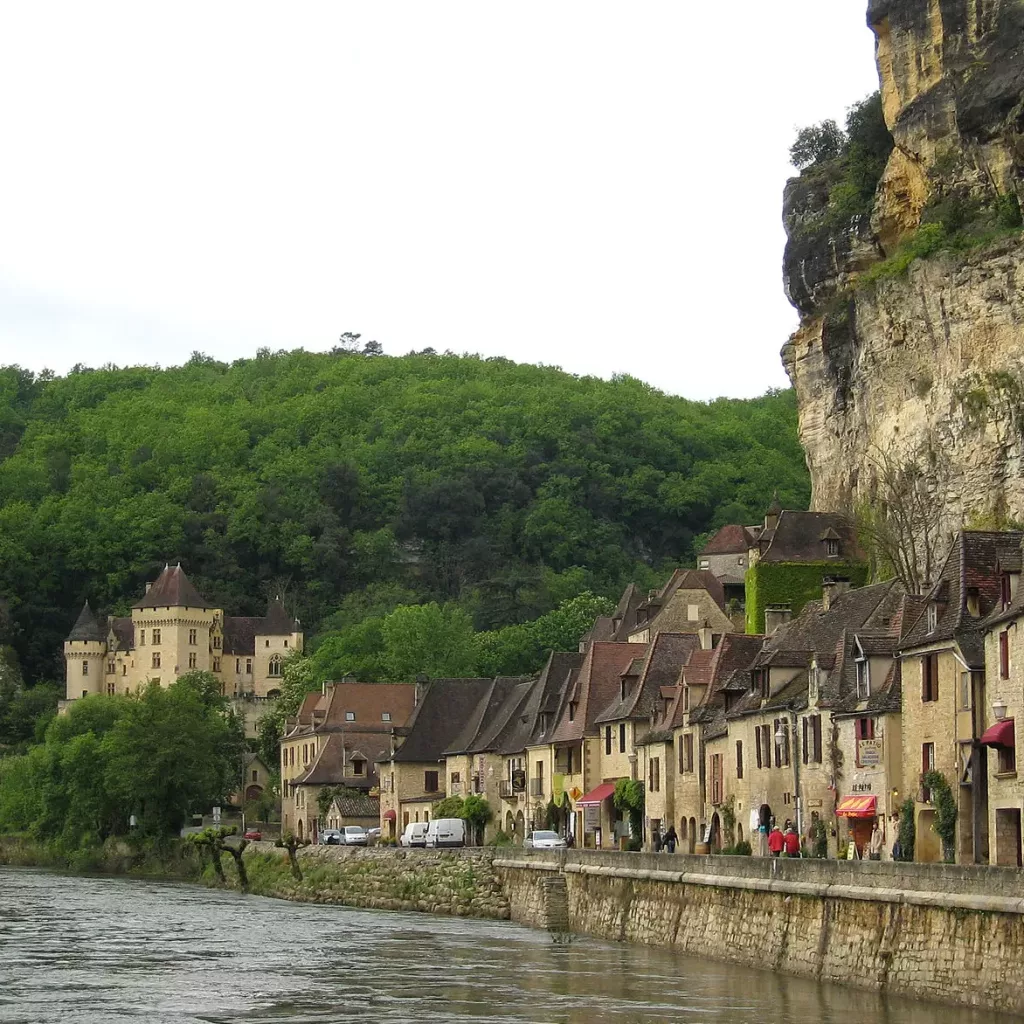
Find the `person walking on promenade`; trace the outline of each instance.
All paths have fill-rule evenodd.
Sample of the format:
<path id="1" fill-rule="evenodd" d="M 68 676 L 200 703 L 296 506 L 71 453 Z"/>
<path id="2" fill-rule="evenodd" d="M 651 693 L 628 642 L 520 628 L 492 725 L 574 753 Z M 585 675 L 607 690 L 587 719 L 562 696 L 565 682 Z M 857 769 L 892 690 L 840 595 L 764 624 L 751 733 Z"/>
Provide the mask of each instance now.
<path id="1" fill-rule="evenodd" d="M 792 826 L 788 824 L 783 838 L 785 855 L 788 857 L 799 857 L 801 853 L 799 836 Z"/>
<path id="2" fill-rule="evenodd" d="M 773 857 L 779 857 L 784 848 L 785 843 L 783 834 L 776 824 L 773 824 L 772 829 L 768 836 L 768 847 Z"/>
<path id="3" fill-rule="evenodd" d="M 673 825 L 670 825 L 664 836 L 663 843 L 666 850 L 670 854 L 674 853 L 678 839 L 678 837 Z"/>
<path id="4" fill-rule="evenodd" d="M 659 830 L 655 829 L 652 836 L 652 844 L 653 852 L 660 853 L 662 849 L 663 841 Z"/>

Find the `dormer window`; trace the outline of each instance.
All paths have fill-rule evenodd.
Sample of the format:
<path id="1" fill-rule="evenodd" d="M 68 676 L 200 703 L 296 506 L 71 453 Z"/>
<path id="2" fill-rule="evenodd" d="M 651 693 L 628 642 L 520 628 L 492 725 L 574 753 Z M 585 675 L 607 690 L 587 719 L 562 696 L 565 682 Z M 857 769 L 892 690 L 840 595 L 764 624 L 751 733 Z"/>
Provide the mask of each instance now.
<path id="1" fill-rule="evenodd" d="M 574 721 L 576 710 L 577 702 L 573 701 L 569 701 L 568 716 L 570 722 Z"/>
<path id="2" fill-rule="evenodd" d="M 809 704 L 813 705 L 817 703 L 819 695 L 819 670 L 816 664 L 812 664 L 809 674 L 808 697 Z"/>
<path id="3" fill-rule="evenodd" d="M 710 565 L 709 559 L 705 558 L 701 558 L 699 561 L 699 569 L 704 570 L 709 569 Z"/>
<path id="4" fill-rule="evenodd" d="M 839 554 L 839 541 L 832 539 L 826 539 L 825 543 L 826 553 L 826 557 L 837 557 Z"/>
<path id="5" fill-rule="evenodd" d="M 684 686 L 683 689 L 682 699 L 683 711 L 689 712 L 690 708 L 690 691 L 688 686 Z"/>
<path id="6" fill-rule="evenodd" d="M 927 608 L 927 633 L 930 634 L 936 631 L 938 620 L 938 606 L 936 602 L 930 602 Z"/>
<path id="7" fill-rule="evenodd" d="M 856 684 L 858 701 L 866 699 L 870 696 L 870 662 L 865 658 L 861 657 L 856 660 Z"/>
<path id="8" fill-rule="evenodd" d="M 1009 573 L 1003 573 L 1000 578 L 1000 598 L 1002 607 L 1005 608 L 1011 603 L 1011 582 Z"/>
<path id="9" fill-rule="evenodd" d="M 620 680 L 620 701 L 624 701 L 626 698 L 628 690 L 627 682 L 624 678 Z"/>
<path id="10" fill-rule="evenodd" d="M 975 618 L 980 617 L 980 597 L 978 588 L 972 587 L 967 590 L 966 608 L 967 614 Z"/>

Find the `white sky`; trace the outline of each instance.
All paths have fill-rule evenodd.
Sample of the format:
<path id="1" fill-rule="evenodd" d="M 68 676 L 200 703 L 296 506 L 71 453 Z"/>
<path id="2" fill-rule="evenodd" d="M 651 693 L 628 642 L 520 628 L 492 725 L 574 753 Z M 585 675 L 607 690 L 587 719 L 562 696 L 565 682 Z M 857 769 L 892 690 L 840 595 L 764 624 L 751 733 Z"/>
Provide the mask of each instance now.
<path id="1" fill-rule="evenodd" d="M 225 361 L 254 354 L 257 347 L 328 349 L 346 329 L 380 341 L 389 355 L 429 346 L 552 364 L 576 373 L 630 372 L 669 392 L 698 398 L 753 395 L 787 383 L 777 353 L 797 321 L 781 290 L 781 195 L 794 128 L 844 111 L 877 86 L 865 0 L 620 1 L 338 0 L 328 3 L 190 2 L 166 3 L 40 2 L 4 3 L 0 18 L 0 361 L 65 372 L 72 364 L 180 363 L 196 348 Z"/>

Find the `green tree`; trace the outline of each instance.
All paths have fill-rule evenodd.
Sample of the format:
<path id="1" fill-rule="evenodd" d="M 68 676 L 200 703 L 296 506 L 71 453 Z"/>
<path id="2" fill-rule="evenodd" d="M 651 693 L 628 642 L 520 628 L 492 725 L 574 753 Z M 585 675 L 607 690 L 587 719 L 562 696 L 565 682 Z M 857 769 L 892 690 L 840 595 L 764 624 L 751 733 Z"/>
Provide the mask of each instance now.
<path id="1" fill-rule="evenodd" d="M 846 135 L 834 120 L 828 119 L 816 124 L 800 129 L 795 140 L 790 149 L 790 158 L 793 165 L 799 169 L 818 163 L 822 163 L 838 157 L 846 143 Z"/>
<path id="2" fill-rule="evenodd" d="M 467 676 L 473 671 L 475 663 L 474 632 L 471 618 L 466 612 L 454 605 L 439 606 L 435 601 L 421 606 L 400 606 L 385 618 L 381 628 L 384 644 L 383 661 L 390 679 L 410 681 L 421 673 L 434 678 Z"/>

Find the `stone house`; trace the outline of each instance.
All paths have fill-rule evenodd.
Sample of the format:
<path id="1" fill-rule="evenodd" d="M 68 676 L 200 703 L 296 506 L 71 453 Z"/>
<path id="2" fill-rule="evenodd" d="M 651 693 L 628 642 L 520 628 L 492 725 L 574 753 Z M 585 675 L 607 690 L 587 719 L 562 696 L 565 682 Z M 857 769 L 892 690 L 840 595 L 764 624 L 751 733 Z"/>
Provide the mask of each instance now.
<path id="1" fill-rule="evenodd" d="M 430 822 L 433 805 L 447 795 L 445 751 L 456 741 L 484 699 L 490 694 L 494 680 L 487 678 L 444 678 L 431 680 L 423 686 L 423 691 L 405 726 L 391 730 L 390 751 L 383 752 L 377 763 L 381 781 L 380 786 L 381 827 L 383 837 L 397 838 L 409 822 Z"/>
<path id="2" fill-rule="evenodd" d="M 318 796 L 325 788 L 341 786 L 368 794 L 374 793 L 379 789 L 378 761 L 391 753 L 393 730 L 403 727 L 413 714 L 417 697 L 416 687 L 408 684 L 370 684 L 357 682 L 325 684 L 321 692 L 308 694 L 295 717 L 286 722 L 281 744 L 282 832 L 293 832 L 299 838 L 315 839 L 322 825 Z"/>
<path id="3" fill-rule="evenodd" d="M 477 795 L 487 800 L 495 816 L 486 828 L 483 841 L 488 842 L 505 823 L 501 806 L 506 757 L 506 743 L 520 734 L 520 717 L 536 681 L 513 677 L 497 677 L 473 710 L 459 734 L 443 752 L 447 796 L 462 796 Z M 530 808 L 530 820 L 539 819 L 543 811 L 543 805 Z M 514 741 L 515 754 L 522 755 L 526 746 Z"/>
<path id="4" fill-rule="evenodd" d="M 508 737 L 504 744 L 504 776 L 501 789 L 501 811 L 506 834 L 522 835 L 537 823 L 529 812 L 539 804 L 554 811 L 555 821 L 547 821 L 547 825 L 563 834 L 574 833 L 575 820 L 564 772 L 557 772 L 555 749 L 552 741 L 567 694 L 573 692 L 585 655 L 577 652 L 552 652 L 532 690 L 524 709 L 523 735 Z"/>
<path id="5" fill-rule="evenodd" d="M 324 828 L 339 829 L 346 825 L 360 826 L 367 829 L 379 826 L 380 814 L 380 802 L 378 797 L 362 794 L 352 794 L 344 796 L 336 796 L 331 802 L 325 820 Z"/>
<path id="6" fill-rule="evenodd" d="M 681 669 L 702 640 L 696 634 L 659 632 L 642 658 L 634 658 L 620 676 L 619 692 L 595 720 L 601 735 L 601 774 L 603 779 L 637 778 L 645 782 L 645 840 L 650 840 L 654 830 L 664 831 L 672 820 L 672 788 L 674 779 L 671 751 L 665 752 L 662 744 L 647 742 L 656 722 L 664 719 L 675 695 Z M 617 839 L 628 835 L 628 820 L 616 822 Z M 711 642 L 710 627 L 701 632 L 707 643 Z"/>
<path id="7" fill-rule="evenodd" d="M 746 794 L 736 791 L 746 784 L 743 759 L 727 769 L 728 728 L 724 715 L 731 706 L 735 692 L 745 693 L 749 687 L 749 669 L 760 651 L 763 637 L 734 633 L 725 635 L 716 647 L 710 647 L 711 637 L 706 633 L 701 636 L 702 646 L 692 652 L 681 670 L 678 692 L 668 712 L 666 726 L 670 732 L 674 763 L 673 816 L 682 851 L 691 853 L 706 836 L 720 846 L 722 841 L 721 818 L 715 823 L 712 807 L 719 806 L 730 796 L 742 806 Z M 714 761 L 708 756 L 709 747 L 719 759 Z M 740 832 L 736 840 L 746 837 Z"/>
<path id="8" fill-rule="evenodd" d="M 243 759 L 242 781 L 243 785 L 231 795 L 230 802 L 236 807 L 259 799 L 272 783 L 271 773 L 258 753 L 248 752 Z"/>
<path id="9" fill-rule="evenodd" d="M 663 587 L 637 606 L 635 623 L 629 636 L 629 642 L 648 644 L 661 632 L 686 633 L 695 634 L 707 624 L 717 638 L 729 632 L 743 632 L 743 610 L 736 604 L 730 613 L 723 583 L 708 570 L 677 569 Z"/>
<path id="10" fill-rule="evenodd" d="M 915 860 L 938 861 L 944 856 L 935 830 L 936 814 L 930 792 L 921 779 L 932 768 L 945 776 L 958 806 L 954 856 L 958 863 L 986 863 L 990 861 L 987 749 L 981 742 L 988 716 L 986 697 L 993 682 L 986 677 L 986 633 L 994 629 L 997 637 L 1006 632 L 997 621 L 989 630 L 985 619 L 1013 604 L 1020 575 L 1021 532 L 962 531 L 957 535 L 935 583 L 905 628 L 901 644 L 902 695 L 903 777 L 907 794 L 914 798 L 916 833 Z"/>
<path id="11" fill-rule="evenodd" d="M 825 578 L 839 578 L 860 587 L 867 579 L 866 558 L 857 541 L 854 524 L 846 517 L 837 513 L 782 510 L 776 498 L 766 514 L 763 527 L 756 531 L 755 542 L 749 553 L 749 568 L 745 577 L 746 631 L 750 633 L 770 633 L 780 624 L 799 614 L 806 603 L 818 598 Z"/>
<path id="12" fill-rule="evenodd" d="M 709 571 L 719 579 L 738 579 L 741 585 L 749 563 L 750 550 L 756 546 L 756 534 L 760 528 L 731 524 L 722 527 L 715 533 L 699 553 L 697 563 L 699 569 Z"/>
<path id="13" fill-rule="evenodd" d="M 559 707 L 557 722 L 550 738 L 554 759 L 553 774 L 570 799 L 569 807 L 573 820 L 570 827 L 578 846 L 609 847 L 617 815 L 612 803 L 615 777 L 605 778 L 601 751 L 603 740 L 595 719 L 621 691 L 621 678 L 631 667 L 634 659 L 645 656 L 646 644 L 593 641 L 588 644 L 579 671 L 570 677 Z"/>
<path id="14" fill-rule="evenodd" d="M 228 616 L 200 594 L 179 565 L 166 567 L 133 606 L 130 616 L 97 616 L 86 602 L 64 644 L 67 701 L 93 694 L 119 694 L 134 692 L 151 681 L 167 686 L 182 674 L 197 670 L 210 672 L 220 681 L 222 693 L 241 704 L 272 700 L 279 692 L 285 658 L 303 647 L 303 635 L 299 623 L 288 615 L 280 599 L 270 602 L 265 616 Z M 242 706 L 236 708 L 246 721 L 247 735 L 255 735 L 255 715 Z"/>

